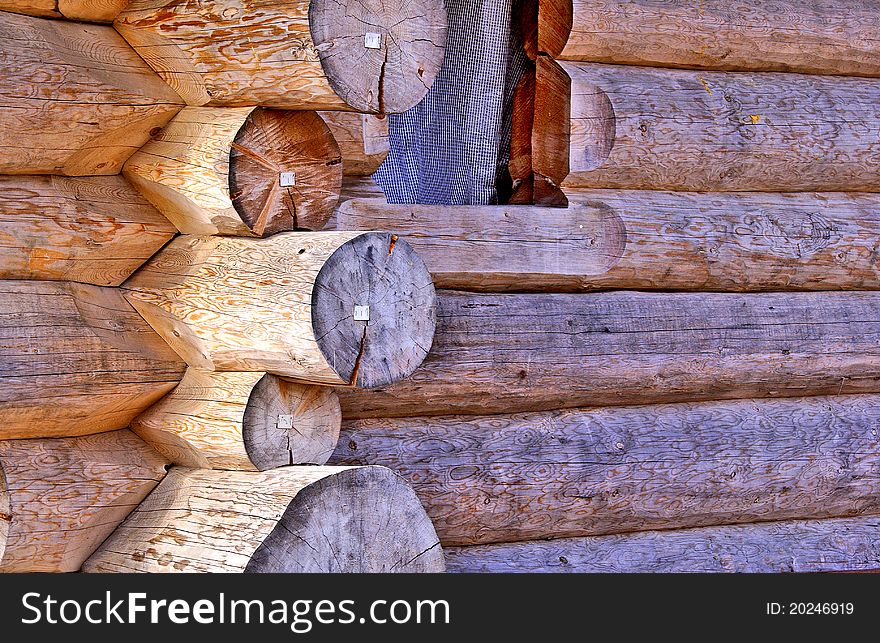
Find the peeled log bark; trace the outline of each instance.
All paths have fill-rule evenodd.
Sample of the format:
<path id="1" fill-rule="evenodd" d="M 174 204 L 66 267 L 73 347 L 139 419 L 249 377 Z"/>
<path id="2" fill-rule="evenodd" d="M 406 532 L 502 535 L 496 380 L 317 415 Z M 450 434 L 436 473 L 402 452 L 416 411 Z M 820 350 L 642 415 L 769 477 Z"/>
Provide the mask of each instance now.
<path id="1" fill-rule="evenodd" d="M 454 573 L 494 572 L 499 573 L 526 572 L 538 573 L 561 572 L 594 573 L 714 573 L 722 572 L 753 573 L 870 571 L 880 568 L 880 547 L 877 540 L 880 517 L 864 517 L 803 521 L 776 522 L 670 531 L 652 531 L 641 533 L 445 549 L 448 571 Z"/>
<path id="2" fill-rule="evenodd" d="M 287 382 L 275 376 L 261 373 L 212 373 L 190 368 L 176 389 L 132 422 L 131 429 L 175 464 L 191 467 L 240 470 L 265 470 L 292 464 L 325 464 L 336 446 L 341 420 L 338 398 L 332 389 Z"/>
<path id="3" fill-rule="evenodd" d="M 456 416 L 348 421 L 330 463 L 344 465 L 381 465 L 391 468 L 411 484 L 428 512 L 444 545 L 466 545 L 777 520 L 852 516 L 880 512 L 880 395 L 847 396 L 659 405 L 477 417 Z"/>
<path id="4" fill-rule="evenodd" d="M 148 140 L 151 131 L 160 129 L 179 111 L 182 101 L 141 59 L 111 27 L 68 23 L 0 12 L 0 123 L 0 174 L 110 175 L 119 173 L 125 160 Z"/>
<path id="5" fill-rule="evenodd" d="M 208 108 L 188 107 L 183 110 L 157 135 L 126 162 L 123 173 L 183 234 L 217 234 L 260 237 L 295 229 L 320 230 L 329 218 L 339 199 L 342 177 L 340 150 L 327 126 L 316 112 L 245 108 Z"/>
<path id="6" fill-rule="evenodd" d="M 391 383 L 409 375 L 423 360 L 431 345 L 435 322 L 435 293 L 428 270 L 408 245 L 387 233 L 285 233 L 263 240 L 229 237 L 178 237 L 124 284 L 128 300 L 189 365 L 208 371 L 267 372 L 304 381 L 333 385 L 371 387 Z"/>
<path id="7" fill-rule="evenodd" d="M 133 418 L 173 388 L 183 375 L 184 365 L 128 304 L 118 289 L 57 282 L 23 281 L 0 281 L 0 408 L 0 439 L 76 436 L 127 427 Z"/>
<path id="8" fill-rule="evenodd" d="M 775 71 L 860 76 L 880 76 L 880 4 L 875 0 L 856 2 L 837 0 L 818 2 L 811 0 L 760 0 L 756 2 L 734 4 L 723 0 L 702 0 L 698 12 L 692 3 L 684 1 L 658 2 L 651 0 L 573 0 L 574 24 L 567 44 L 559 57 L 566 59 L 626 64 L 731 70 Z"/>
<path id="9" fill-rule="evenodd" d="M 443 0 L 419 0 L 388 3 L 378 0 L 224 0 L 195 6 L 188 0 L 134 0 L 115 22 L 116 29 L 190 105 L 236 106 L 251 105 L 295 109 L 350 109 L 361 112 L 394 113 L 406 111 L 424 98 L 443 62 L 446 37 L 446 12 Z"/>
<path id="10" fill-rule="evenodd" d="M 59 18 L 76 21 L 91 22 L 112 22 L 121 10 L 128 4 L 128 0 L 2 0 L 0 4 L 0 11 L 5 11 L 49 18 Z"/>
<path id="11" fill-rule="evenodd" d="M 117 286 L 175 235 L 175 228 L 120 176 L 74 178 L 38 176 L 0 176 L 0 279 L 26 279 L 74 281 L 104 286 Z"/>
<path id="12" fill-rule="evenodd" d="M 239 572 L 261 573 L 320 572 L 445 572 L 442 550 L 432 525 L 412 490 L 396 475 L 382 467 L 288 467 L 266 472 L 228 472 L 174 467 L 160 486 L 144 501 L 83 566 L 85 572 Z"/>
<path id="13" fill-rule="evenodd" d="M 0 572 L 74 572 L 165 476 L 165 461 L 142 441 L 128 430 L 76 438 L 0 441 Z"/>
<path id="14" fill-rule="evenodd" d="M 390 151 L 389 141 L 388 118 L 384 115 L 361 114 L 349 112 L 321 112 L 320 115 L 328 126 L 340 148 L 343 160 L 342 165 L 344 176 L 368 176 L 376 172 Z"/>
<path id="15" fill-rule="evenodd" d="M 572 80 L 570 164 L 572 170 L 562 187 L 713 191 L 877 191 L 880 184 L 880 147 L 869 133 L 880 129 L 880 80 L 768 73 L 707 72 L 579 63 L 560 63 Z"/>
<path id="16" fill-rule="evenodd" d="M 715 194 L 618 190 L 570 190 L 571 207 L 562 210 L 533 207 L 388 205 L 384 199 L 349 199 L 338 208 L 337 225 L 340 230 L 395 230 L 423 259 L 437 287 L 477 291 L 581 291 L 607 289 L 737 291 L 880 289 L 880 259 L 874 250 L 880 234 L 880 195 L 852 193 L 719 193 Z"/>
<path id="17" fill-rule="evenodd" d="M 396 417 L 461 413 L 479 415 L 590 406 L 610 406 L 688 401 L 880 392 L 880 293 L 865 292 L 779 293 L 754 294 L 609 292 L 588 294 L 480 295 L 443 291 L 438 298 L 437 332 L 431 354 L 409 380 L 373 391 L 340 392 L 344 418 Z"/>

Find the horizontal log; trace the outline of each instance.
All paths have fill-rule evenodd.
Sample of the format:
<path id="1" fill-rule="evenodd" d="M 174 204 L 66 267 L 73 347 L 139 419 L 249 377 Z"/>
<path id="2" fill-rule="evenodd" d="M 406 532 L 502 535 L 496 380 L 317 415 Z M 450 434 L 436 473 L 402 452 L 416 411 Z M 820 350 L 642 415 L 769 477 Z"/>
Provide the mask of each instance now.
<path id="1" fill-rule="evenodd" d="M 75 572 L 116 527 L 165 476 L 165 460 L 129 431 L 124 430 L 83 437 L 52 439 L 0 441 L 0 481 L 5 480 L 5 490 L 0 482 L 0 526 L 0 560 L 0 572 Z"/>
<path id="2" fill-rule="evenodd" d="M 877 191 L 880 184 L 880 150 L 868 132 L 876 131 L 880 124 L 880 80 L 792 74 L 711 72 L 566 62 L 561 64 L 572 80 L 570 163 L 571 172 L 562 186 L 606 188 L 711 191 Z"/>
<path id="3" fill-rule="evenodd" d="M 174 464 L 191 467 L 239 470 L 264 470 L 292 464 L 325 464 L 336 445 L 340 429 L 341 415 L 338 399 L 331 388 L 296 384 L 264 373 L 212 373 L 190 368 L 178 386 L 160 401 L 132 422 L 131 429 Z"/>
<path id="4" fill-rule="evenodd" d="M 845 396 L 671 404 L 479 417 L 453 416 L 347 421 L 331 464 L 387 466 L 411 483 L 432 520 L 444 545 L 467 545 L 778 520 L 852 516 L 880 512 L 880 395 Z"/>
<path id="5" fill-rule="evenodd" d="M 118 289 L 59 282 L 29 281 L 0 281 L 0 400 L 0 439 L 78 436 L 127 427 L 133 418 L 173 388 L 183 376 L 184 364 L 127 303 Z"/>
<path id="6" fill-rule="evenodd" d="M 880 392 L 880 292 L 768 293 L 761 294 L 612 292 L 587 294 L 491 295 L 441 291 L 438 296 L 437 327 L 433 348 L 422 366 L 407 381 L 369 391 L 339 393 L 345 419 L 453 414 L 486 414 L 596 406 L 610 406 L 689 401 Z"/>
<path id="7" fill-rule="evenodd" d="M 66 280 L 105 286 L 118 286 L 175 235 L 175 228 L 120 176 L 75 178 L 35 175 L 31 176 L 0 176 L 0 279 Z"/>
<path id="8" fill-rule="evenodd" d="M 141 59 L 110 26 L 76 24 L 0 12 L 0 123 L 0 174 L 110 175 L 119 173 L 125 160 L 148 140 L 151 132 L 162 127 L 178 112 L 183 101 Z"/>
<path id="9" fill-rule="evenodd" d="M 249 572 L 253 573 L 328 572 L 444 572 L 443 554 L 433 527 L 412 490 L 397 476 L 382 467 L 286 467 L 266 472 L 232 472 L 174 467 L 162 483 L 101 546 L 83 566 L 85 572 Z"/>
<path id="10" fill-rule="evenodd" d="M 579 291 L 609 289 L 743 291 L 880 289 L 880 261 L 875 252 L 876 239 L 880 236 L 880 195 L 864 193 L 704 193 L 569 189 L 569 209 L 500 206 L 460 207 L 387 204 L 384 199 L 353 199 L 339 205 L 336 223 L 339 230 L 393 230 L 407 241 L 425 262 L 437 287 L 476 291 Z"/>
<path id="11" fill-rule="evenodd" d="M 809 0 L 761 0 L 742 5 L 718 0 L 704 0 L 697 11 L 691 3 L 679 1 L 659 2 L 647 0 L 573 0 L 573 29 L 559 57 L 570 60 L 585 60 L 610 63 L 730 70 L 776 71 L 880 77 L 880 5 L 874 0 L 854 3 L 843 0 L 816 2 Z"/>
<path id="12" fill-rule="evenodd" d="M 328 126 L 340 148 L 343 161 L 342 165 L 344 176 L 368 176 L 376 172 L 390 151 L 388 118 L 384 115 L 361 114 L 349 112 L 335 111 L 337 112 L 320 112 L 320 115 Z"/>
<path id="13" fill-rule="evenodd" d="M 387 233 L 321 232 L 317 233 L 284 233 L 265 239 L 183 236 L 176 238 L 123 285 L 127 299 L 189 365 L 207 371 L 267 372 L 308 382 L 341 386 L 377 387 L 406 377 L 421 363 L 431 345 L 435 321 L 435 292 L 427 269 L 408 244 Z"/>
<path id="14" fill-rule="evenodd" d="M 397 1 L 392 3 L 372 0 L 338 2 L 334 0 L 222 0 L 195 7 L 189 0 L 133 0 L 113 24 L 146 61 L 191 105 L 234 106 L 256 105 L 287 109 L 345 109 L 375 113 L 399 113 L 417 104 L 425 96 L 443 62 L 446 37 L 446 10 L 442 0 Z"/>
<path id="15" fill-rule="evenodd" d="M 0 11 L 5 11 L 47 18 L 57 18 L 77 21 L 107 23 L 112 22 L 121 10 L 128 4 L 128 0 L 1 0 L 0 5 Z"/>
<path id="16" fill-rule="evenodd" d="M 870 516 L 814 521 L 796 521 L 713 527 L 675 531 L 657 531 L 629 534 L 445 549 L 448 571 L 455 573 L 493 572 L 498 573 L 524 572 L 665 573 L 710 573 L 727 572 L 750 573 L 870 571 L 880 568 L 880 551 L 876 536 L 880 523 L 880 517 Z"/>

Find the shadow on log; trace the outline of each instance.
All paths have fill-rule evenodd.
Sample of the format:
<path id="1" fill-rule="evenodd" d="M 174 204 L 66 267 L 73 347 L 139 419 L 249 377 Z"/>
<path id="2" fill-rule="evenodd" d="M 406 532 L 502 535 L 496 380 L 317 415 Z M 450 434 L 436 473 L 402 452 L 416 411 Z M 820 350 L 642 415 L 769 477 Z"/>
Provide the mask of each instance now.
<path id="1" fill-rule="evenodd" d="M 384 115 L 362 114 L 338 111 L 340 112 L 321 112 L 320 114 L 332 133 L 341 150 L 344 176 L 369 176 L 376 172 L 390 151 L 388 118 Z"/>

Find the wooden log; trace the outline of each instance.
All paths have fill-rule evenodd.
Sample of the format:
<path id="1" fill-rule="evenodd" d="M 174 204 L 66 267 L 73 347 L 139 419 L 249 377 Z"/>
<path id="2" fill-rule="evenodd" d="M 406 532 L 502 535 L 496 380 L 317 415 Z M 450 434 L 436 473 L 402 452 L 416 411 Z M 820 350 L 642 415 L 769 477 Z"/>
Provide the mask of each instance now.
<path id="1" fill-rule="evenodd" d="M 290 109 L 345 109 L 375 113 L 403 113 L 424 98 L 443 62 L 446 37 L 446 10 L 442 0 L 395 1 L 391 4 L 376 0 L 338 2 L 331 0 L 225 0 L 195 7 L 189 0 L 134 0 L 115 22 L 116 29 L 190 105 L 236 106 L 253 105 Z"/>
<path id="2" fill-rule="evenodd" d="M 413 487 L 428 512 L 444 545 L 467 545 L 778 520 L 854 516 L 880 512 L 880 395 L 843 396 L 673 404 L 476 417 L 456 416 L 348 421 L 330 463 L 334 465 L 385 465 L 404 477 Z"/>
<path id="3" fill-rule="evenodd" d="M 103 544 L 82 567 L 85 572 L 286 572 L 444 572 L 443 554 L 435 530 L 410 487 L 391 471 L 380 467 L 287 467 L 265 472 L 231 472 L 174 467 L 162 483 Z"/>
<path id="4" fill-rule="evenodd" d="M 538 51 L 552 58 L 558 58 L 566 48 L 573 26 L 573 0 L 538 0 L 538 22 L 537 27 Z"/>
<path id="5" fill-rule="evenodd" d="M 332 389 L 287 382 L 275 376 L 261 373 L 225 373 L 205 372 L 190 368 L 176 389 L 132 422 L 131 429 L 174 464 L 197 468 L 244 470 L 265 470 L 292 464 L 325 464 L 336 446 L 342 419 L 338 399 Z"/>
<path id="6" fill-rule="evenodd" d="M 179 236 L 124 284 L 128 300 L 187 363 L 202 370 L 267 372 L 308 382 L 342 386 L 374 387 L 393 382 L 409 375 L 421 363 L 431 345 L 435 322 L 435 292 L 427 269 L 408 244 L 387 233 L 285 233 L 264 240 L 230 237 Z"/>
<path id="7" fill-rule="evenodd" d="M 6 11 L 40 17 L 62 19 L 85 22 L 110 23 L 127 4 L 129 0 L 0 0 L 0 11 Z"/>
<path id="8" fill-rule="evenodd" d="M 569 209 L 490 206 L 459 208 L 446 206 L 390 205 L 383 199 L 350 199 L 339 206 L 336 223 L 340 230 L 392 230 L 408 241 L 425 262 L 437 287 L 476 291 L 580 291 L 610 289 L 728 291 L 827 290 L 880 290 L 880 260 L 874 250 L 880 233 L 880 195 L 861 193 L 703 193 L 614 190 L 569 190 Z"/>
<path id="9" fill-rule="evenodd" d="M 880 80 L 770 73 L 709 72 L 581 63 L 560 63 L 572 80 L 570 173 L 563 187 L 714 191 L 877 191 L 880 180 L 880 150 L 868 133 L 880 128 Z"/>
<path id="10" fill-rule="evenodd" d="M 164 126 L 180 108 L 181 100 L 139 57 L 110 26 L 76 24 L 0 12 L 0 123 L 0 173 L 13 174 L 111 175 L 119 172 L 125 160 L 148 140 L 150 133 Z"/>
<path id="11" fill-rule="evenodd" d="M 341 150 L 343 174 L 347 176 L 369 176 L 376 172 L 390 151 L 388 121 L 386 115 L 361 114 L 341 111 L 329 112 L 325 111 L 319 113 L 332 133 Z"/>
<path id="12" fill-rule="evenodd" d="M 610 406 L 689 401 L 880 392 L 880 292 L 766 293 L 761 294 L 616 292 L 587 294 L 485 295 L 442 291 L 438 297 L 437 330 L 432 350 L 422 366 L 407 381 L 370 391 L 339 393 L 345 419 L 450 414 L 487 414 L 593 406 Z"/>
<path id="13" fill-rule="evenodd" d="M 566 207 L 568 202 L 560 187 L 569 173 L 569 156 L 567 152 L 571 138 L 571 105 L 570 101 L 571 81 L 565 71 L 550 57 L 542 54 L 536 60 L 535 98 L 534 102 L 535 114 L 532 136 L 532 166 L 534 178 L 534 204 L 549 207 Z"/>
<path id="14" fill-rule="evenodd" d="M 82 437 L 33 440 L 0 441 L 0 482 L 5 478 L 5 489 L 0 485 L 0 572 L 75 572 L 82 564 L 116 527 L 153 489 L 165 475 L 165 461 L 141 440 L 129 431 L 124 430 Z"/>
<path id="15" fill-rule="evenodd" d="M 117 286 L 173 237 L 176 232 L 173 226 L 120 176 L 76 178 L 34 175 L 30 176 L 0 176 L 0 279 L 66 280 L 105 286 Z"/>
<path id="16" fill-rule="evenodd" d="M 658 2 L 651 0 L 573 0 L 573 29 L 560 57 L 566 59 L 625 64 L 729 70 L 777 71 L 858 76 L 880 76 L 880 5 L 874 0 L 856 3 L 838 0 L 815 2 L 808 0 L 759 1 L 736 5 L 722 0 L 705 0 L 697 7 L 684 1 Z"/>
<path id="17" fill-rule="evenodd" d="M 133 418 L 173 388 L 183 375 L 184 365 L 128 304 L 117 289 L 59 282 L 27 281 L 0 281 L 0 400 L 0 439 L 76 436 L 127 427 Z"/>
<path id="18" fill-rule="evenodd" d="M 535 114 L 535 68 L 529 63 L 514 90 L 512 98 L 510 156 L 507 167 L 511 178 L 511 193 L 506 202 L 512 205 L 531 205 L 534 201 L 534 175 L 532 155 L 532 149 Z"/>
<path id="19" fill-rule="evenodd" d="M 445 549 L 448 571 L 455 573 L 493 572 L 498 573 L 526 572 L 673 573 L 710 573 L 727 572 L 751 573 L 870 571 L 880 568 L 880 551 L 876 536 L 880 523 L 880 516 L 820 520 L 776 522 L 669 531 L 653 531 L 638 533 Z"/>
<path id="20" fill-rule="evenodd" d="M 342 176 L 340 149 L 320 116 L 315 112 L 251 108 L 211 108 L 189 107 L 184 109 L 157 135 L 126 162 L 122 173 L 184 234 L 220 234 L 240 236 L 266 236 L 295 229 L 320 230 L 329 218 L 339 198 Z"/>

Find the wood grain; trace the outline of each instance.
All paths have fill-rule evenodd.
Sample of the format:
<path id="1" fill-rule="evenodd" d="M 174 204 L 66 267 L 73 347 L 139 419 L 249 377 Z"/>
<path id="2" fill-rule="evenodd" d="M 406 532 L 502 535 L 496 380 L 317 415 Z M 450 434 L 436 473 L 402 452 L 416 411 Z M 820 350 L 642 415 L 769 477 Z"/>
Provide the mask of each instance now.
<path id="1" fill-rule="evenodd" d="M 111 27 L 70 23 L 0 12 L 0 123 L 0 173 L 13 174 L 111 175 L 119 172 L 125 160 L 148 140 L 150 133 L 166 124 L 180 108 L 181 100 L 138 56 Z"/>
<path id="2" fill-rule="evenodd" d="M 487 414 L 593 406 L 609 406 L 688 401 L 880 392 L 880 292 L 767 293 L 763 294 L 615 292 L 584 294 L 487 295 L 441 291 L 438 296 L 437 330 L 432 350 L 422 366 L 404 382 L 370 391 L 340 393 L 344 419 L 452 414 Z"/>
<path id="3" fill-rule="evenodd" d="M 127 303 L 118 289 L 57 282 L 29 281 L 0 281 L 0 439 L 76 436 L 127 427 L 132 419 L 174 387 L 183 375 L 184 365 Z"/>
<path id="4" fill-rule="evenodd" d="M 773 73 L 710 72 L 565 62 L 561 64 L 572 80 L 570 173 L 562 187 L 578 187 L 706 191 L 877 191 L 880 180 L 880 150 L 872 133 L 880 126 L 880 80 Z"/>
<path id="5" fill-rule="evenodd" d="M 569 191 L 570 208 L 557 210 L 539 207 L 488 206 L 468 207 L 387 204 L 384 199 L 351 199 L 339 205 L 336 224 L 340 230 L 393 230 L 409 242 L 426 264 L 437 287 L 474 291 L 582 291 L 617 289 L 705 291 L 880 290 L 880 258 L 876 252 L 880 229 L 880 195 L 861 193 L 702 193 L 583 189 Z"/>
<path id="6" fill-rule="evenodd" d="M 570 171 L 568 150 L 571 137 L 571 80 L 563 69 L 549 56 L 540 53 L 536 59 L 535 96 L 534 108 L 535 114 L 532 135 L 532 166 L 534 177 L 533 204 L 549 207 L 566 207 L 568 202 L 560 187 Z"/>
<path id="7" fill-rule="evenodd" d="M 844 0 L 765 0 L 735 4 L 718 0 L 702 0 L 698 5 L 680 0 L 573 0 L 573 29 L 560 57 L 565 59 L 627 64 L 730 70 L 777 71 L 858 76 L 880 76 L 880 4 L 875 0 L 852 2 Z"/>
<path id="8" fill-rule="evenodd" d="M 347 421 L 331 463 L 342 465 L 385 465 L 411 483 L 431 518 L 444 545 L 467 545 L 776 520 L 854 516 L 880 512 L 880 395 L 846 396 L 670 404 L 478 417 L 455 416 Z"/>
<path id="9" fill-rule="evenodd" d="M 538 0 L 538 51 L 552 58 L 558 58 L 565 48 L 573 27 L 573 0 Z"/>
<path id="10" fill-rule="evenodd" d="M 362 114 L 339 111 L 335 112 L 320 112 L 320 115 L 330 129 L 341 151 L 343 171 L 345 176 L 368 176 L 376 172 L 390 151 L 389 143 L 388 118 L 383 115 Z"/>
<path id="11" fill-rule="evenodd" d="M 160 486 L 129 517 L 82 567 L 85 572 L 270 572 L 444 572 L 443 554 L 434 529 L 412 490 L 397 476 L 382 467 L 312 467 L 286 467 L 266 472 L 234 472 L 173 468 Z"/>
<path id="12" fill-rule="evenodd" d="M 105 286 L 117 286 L 175 235 L 175 228 L 120 176 L 77 178 L 33 175 L 29 176 L 0 176 L 0 279 L 66 280 Z"/>
<path id="13" fill-rule="evenodd" d="M 111 22 L 128 3 L 128 0 L 1 0 L 0 5 L 0 11 L 4 11 L 48 18 L 60 18 L 77 21 L 107 23 Z"/>
<path id="14" fill-rule="evenodd" d="M 53 439 L 0 441 L 0 479 L 5 477 L 6 491 L 1 490 L 0 510 L 10 517 L 6 522 L 7 534 L 0 533 L 0 572 L 74 572 L 127 515 L 146 497 L 165 475 L 165 461 L 131 432 L 124 430 L 83 437 Z"/>

